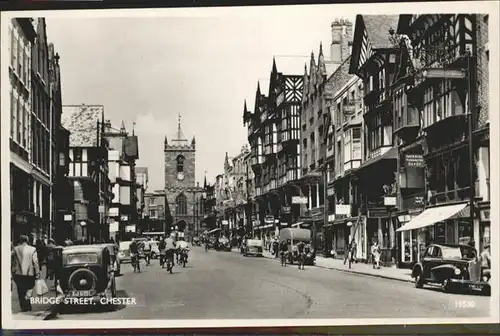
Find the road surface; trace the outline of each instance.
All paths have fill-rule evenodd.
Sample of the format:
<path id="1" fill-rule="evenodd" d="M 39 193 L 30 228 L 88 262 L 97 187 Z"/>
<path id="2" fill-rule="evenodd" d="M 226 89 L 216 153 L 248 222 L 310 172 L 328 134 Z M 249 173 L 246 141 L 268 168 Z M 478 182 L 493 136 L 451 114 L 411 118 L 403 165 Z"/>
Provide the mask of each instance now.
<path id="1" fill-rule="evenodd" d="M 296 266 L 281 267 L 278 261 L 265 258 L 245 257 L 236 252 L 219 252 L 212 250 L 206 253 L 202 247 L 194 247 L 190 253 L 189 262 L 185 269 L 175 265 L 173 275 L 159 267 L 157 260 L 152 261 L 152 265 L 146 267 L 143 261 L 141 273 L 133 273 L 130 264 L 122 265 L 122 276 L 117 278 L 118 296 L 135 298 L 136 304 L 123 306 L 107 311 L 95 308 L 63 312 L 54 318 L 64 320 L 167 319 L 261 319 L 284 318 L 418 318 L 487 317 L 489 313 L 489 297 L 441 293 L 437 288 L 417 289 L 410 283 L 348 273 L 311 266 L 299 271 Z"/>

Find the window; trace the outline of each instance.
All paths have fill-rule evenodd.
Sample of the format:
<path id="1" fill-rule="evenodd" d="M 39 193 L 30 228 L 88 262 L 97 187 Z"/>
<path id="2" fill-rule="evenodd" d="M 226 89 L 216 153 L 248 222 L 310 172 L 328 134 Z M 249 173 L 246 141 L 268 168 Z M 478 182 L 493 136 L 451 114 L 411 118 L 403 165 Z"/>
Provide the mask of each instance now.
<path id="1" fill-rule="evenodd" d="M 176 214 L 179 215 L 186 215 L 187 213 L 187 203 L 186 196 L 182 193 L 176 197 Z"/>
<path id="2" fill-rule="evenodd" d="M 60 152 L 59 155 L 59 166 L 61 167 L 65 166 L 65 154 L 62 152 Z"/>
<path id="3" fill-rule="evenodd" d="M 154 199 L 153 197 L 149 199 L 149 203 L 150 205 L 154 205 L 155 203 L 155 197 Z"/>
<path id="4" fill-rule="evenodd" d="M 18 40 L 16 34 L 17 36 L 15 29 L 13 29 L 12 32 L 12 45 L 11 64 L 14 71 L 17 71 L 18 50 Z"/>
<path id="5" fill-rule="evenodd" d="M 73 151 L 73 161 L 76 162 L 81 162 L 82 160 L 82 149 L 80 148 L 74 148 Z"/>
<path id="6" fill-rule="evenodd" d="M 10 94 L 11 112 L 10 110 L 11 116 L 11 128 L 10 132 L 11 138 L 14 138 L 15 131 L 16 119 L 15 112 L 17 108 L 17 100 L 15 96 L 14 97 L 14 92 L 11 88 Z"/>
<path id="7" fill-rule="evenodd" d="M 24 53 L 23 52 L 23 41 L 22 37 L 19 37 L 17 40 L 17 51 L 16 49 L 17 57 L 17 73 L 20 78 L 22 78 L 22 65 L 24 61 L 23 58 Z"/>
<path id="8" fill-rule="evenodd" d="M 155 219 L 157 218 L 157 211 L 155 210 L 150 210 L 150 218 Z"/>
<path id="9" fill-rule="evenodd" d="M 22 146 L 26 148 L 27 148 L 28 144 L 28 135 L 29 137 L 28 129 L 29 115 L 28 104 L 26 103 L 23 108 L 23 125 Z"/>
<path id="10" fill-rule="evenodd" d="M 427 87 L 424 92 L 423 110 L 424 120 L 424 127 L 427 127 L 431 125 L 434 121 L 434 113 L 433 88 L 431 87 Z"/>
<path id="11" fill-rule="evenodd" d="M 179 155 L 176 160 L 177 162 L 177 172 L 183 172 L 184 170 L 184 162 L 185 158 L 181 155 Z"/>
<path id="12" fill-rule="evenodd" d="M 17 112 L 16 110 L 18 124 L 17 125 L 17 131 L 16 135 L 17 143 L 20 144 L 21 144 L 21 135 L 23 131 L 23 123 L 22 125 L 23 119 L 22 113 L 23 115 L 23 107 L 24 103 L 21 96 L 19 96 L 19 100 L 17 106 Z"/>

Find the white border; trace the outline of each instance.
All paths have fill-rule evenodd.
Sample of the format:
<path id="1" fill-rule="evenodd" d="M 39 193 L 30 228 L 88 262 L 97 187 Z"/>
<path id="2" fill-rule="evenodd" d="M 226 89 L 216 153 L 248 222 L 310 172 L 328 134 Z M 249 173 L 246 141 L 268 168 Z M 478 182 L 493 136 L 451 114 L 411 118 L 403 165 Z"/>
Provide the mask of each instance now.
<path id="1" fill-rule="evenodd" d="M 339 12 L 348 17 L 358 14 L 444 13 L 452 11 L 458 13 L 471 13 L 471 2 L 467 1 L 462 2 L 398 3 L 318 5 L 206 8 L 92 10 L 1 12 L 1 41 L 9 41 L 7 26 L 9 19 L 16 16 L 29 17 L 43 16 L 48 17 L 159 17 L 189 17 L 254 16 L 260 20 L 271 20 L 277 11 L 281 14 L 300 17 L 306 11 L 319 7 L 332 13 L 332 20 Z M 313 326 L 346 325 L 419 324 L 484 323 L 499 323 L 499 288 L 498 284 L 499 276 L 498 262 L 499 258 L 498 232 L 499 214 L 499 207 L 495 206 L 499 199 L 499 188 L 491 188 L 491 235 L 495 240 L 491 246 L 494 263 L 492 269 L 492 281 L 497 281 L 497 285 L 492 284 L 492 292 L 489 318 L 417 319 L 296 319 L 238 320 L 119 320 L 112 321 L 100 320 L 78 321 L 78 327 L 89 329 L 114 328 L 161 328 L 202 327 Z M 10 128 L 8 104 L 8 85 L 4 85 L 8 80 L 8 57 L 7 48 L 1 48 L 1 124 L 1 152 L 2 224 L 2 255 L 7 256 L 10 252 L 10 214 L 9 165 L 10 159 L 9 140 Z M 499 95 L 494 93 L 500 90 L 498 67 L 499 61 L 498 34 L 492 34 L 499 31 L 499 3 L 495 1 L 474 1 L 474 12 L 489 14 L 490 82 L 490 134 L 499 134 Z M 76 327 L 74 321 L 39 321 L 13 320 L 11 312 L 9 262 L 2 262 L 2 296 L 9 299 L 2 300 L 2 324 L 4 328 L 15 329 L 50 328 L 56 329 Z M 491 137 L 490 147 L 491 155 L 491 186 L 499 186 L 498 145 L 498 137 Z"/>

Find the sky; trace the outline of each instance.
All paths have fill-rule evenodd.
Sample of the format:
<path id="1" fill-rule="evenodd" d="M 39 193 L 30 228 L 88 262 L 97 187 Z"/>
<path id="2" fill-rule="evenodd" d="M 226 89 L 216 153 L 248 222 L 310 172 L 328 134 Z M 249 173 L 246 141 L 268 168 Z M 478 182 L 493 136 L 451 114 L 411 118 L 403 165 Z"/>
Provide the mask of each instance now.
<path id="1" fill-rule="evenodd" d="M 118 129 L 123 119 L 128 131 L 134 130 L 139 139 L 139 159 L 136 166 L 149 167 L 149 190 L 164 189 L 164 168 L 163 145 L 165 135 L 170 141 L 176 134 L 179 113 L 184 135 L 188 138 L 196 137 L 196 180 L 202 184 L 205 170 L 209 181 L 222 172 L 225 153 L 235 157 L 247 141 L 247 130 L 243 125 L 242 112 L 245 98 L 249 109 L 253 109 L 257 81 L 268 83 L 273 57 L 277 56 L 278 70 L 280 59 L 296 61 L 301 74 L 313 50 L 317 58 L 320 41 L 328 59 L 331 40 L 330 24 L 336 18 L 342 17 L 354 20 L 354 14 L 342 13 L 337 6 L 289 6 L 234 9 L 157 10 L 154 16 L 137 16 L 137 12 L 126 11 L 126 17 L 103 11 L 98 15 L 74 16 L 60 15 L 47 17 L 47 36 L 60 56 L 63 97 L 63 104 L 103 104 L 105 109 L 105 116 Z"/>

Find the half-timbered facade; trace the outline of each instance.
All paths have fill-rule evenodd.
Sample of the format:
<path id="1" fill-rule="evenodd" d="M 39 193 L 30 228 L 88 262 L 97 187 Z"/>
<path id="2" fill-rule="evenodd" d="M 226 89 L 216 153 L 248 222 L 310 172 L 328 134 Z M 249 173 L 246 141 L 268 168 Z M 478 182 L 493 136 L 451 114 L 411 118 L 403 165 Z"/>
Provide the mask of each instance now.
<path id="1" fill-rule="evenodd" d="M 411 219 L 401 231 L 410 231 L 410 238 L 404 233 L 407 240 L 412 241 L 413 259 L 417 258 L 428 243 L 469 243 L 474 242 L 479 250 L 479 222 L 476 203 L 472 202 L 472 212 L 470 207 L 472 199 L 479 196 L 475 187 L 478 179 L 477 161 L 479 137 L 471 138 L 472 131 L 478 127 L 477 72 L 478 48 L 477 39 L 478 21 L 481 16 L 469 14 L 455 15 L 401 15 L 397 32 L 405 37 L 416 67 L 412 80 L 406 89 L 406 100 L 420 112 L 419 129 L 425 137 L 422 152 L 426 169 L 425 178 L 425 194 L 424 201 L 426 221 L 420 220 L 424 215 Z M 416 128 L 413 124 L 410 129 Z"/>
<path id="2" fill-rule="evenodd" d="M 297 192 L 295 187 L 290 187 L 290 183 L 297 180 L 300 176 L 300 149 L 299 145 L 300 137 L 300 104 L 302 99 L 303 77 L 285 69 L 280 70 L 279 63 L 274 58 L 270 77 L 268 94 L 263 94 L 258 83 L 253 113 L 248 110 L 245 102 L 244 111 L 244 123 L 248 128 L 248 140 L 250 144 L 250 155 L 251 166 L 254 173 L 255 197 L 254 208 L 252 218 L 254 232 L 261 236 L 270 237 L 272 232 L 280 226 L 285 226 L 289 224 L 300 215 L 300 209 L 291 206 L 291 197 Z"/>
<path id="3" fill-rule="evenodd" d="M 364 105 L 363 122 L 363 162 L 356 172 L 358 182 L 361 206 L 366 213 L 366 220 L 361 228 L 365 234 L 363 249 L 368 250 L 370 245 L 375 241 L 380 244 L 382 255 L 381 262 L 393 263 L 397 246 L 395 235 L 395 225 L 397 220 L 393 214 L 395 206 L 397 150 L 394 146 L 392 102 L 389 83 L 393 80 L 395 68 L 395 49 L 389 39 L 389 29 L 397 26 L 398 16 L 390 15 L 357 15 L 356 19 L 353 46 L 350 67 L 350 73 L 356 74 L 363 82 L 364 94 L 363 101 Z"/>

